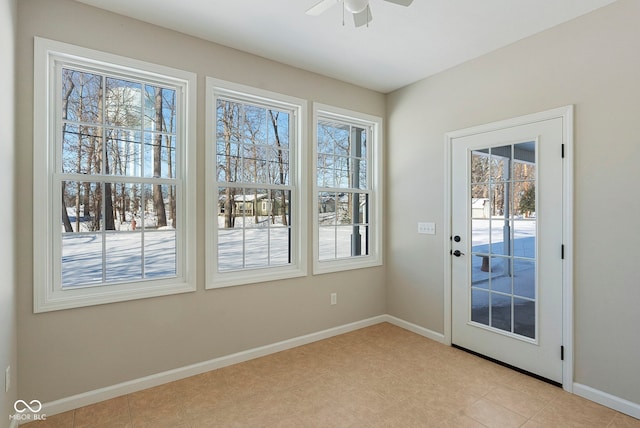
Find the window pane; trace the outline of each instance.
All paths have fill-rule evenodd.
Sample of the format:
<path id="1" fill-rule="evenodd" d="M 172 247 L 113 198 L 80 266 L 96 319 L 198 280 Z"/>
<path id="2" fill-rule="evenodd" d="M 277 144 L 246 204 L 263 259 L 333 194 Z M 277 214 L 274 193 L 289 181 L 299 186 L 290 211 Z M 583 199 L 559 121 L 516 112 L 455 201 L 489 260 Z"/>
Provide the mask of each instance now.
<path id="1" fill-rule="evenodd" d="M 494 147 L 490 148 L 490 181 L 493 183 L 509 180 L 510 178 L 510 174 L 509 167 L 510 163 L 509 161 L 512 157 L 511 150 L 512 152 L 512 147 L 510 146 Z"/>
<path id="2" fill-rule="evenodd" d="M 514 305 L 513 309 L 514 313 L 514 333 L 535 339 L 535 328 L 536 324 L 535 320 L 536 316 L 535 311 L 535 303 L 536 302 L 522 299 L 514 298 Z"/>
<path id="3" fill-rule="evenodd" d="M 513 231 L 514 238 L 513 243 L 513 253 L 515 257 L 535 258 L 536 254 L 536 220 L 517 220 L 512 223 L 514 224 Z"/>
<path id="4" fill-rule="evenodd" d="M 105 234 L 105 238 L 106 244 L 105 248 L 106 262 L 106 281 L 125 281 L 138 280 L 142 278 L 142 263 L 141 240 L 141 234 L 139 230 L 135 232 L 125 232 L 109 233 Z"/>
<path id="5" fill-rule="evenodd" d="M 248 144 L 257 144 L 266 142 L 267 136 L 267 113 L 266 109 L 262 107 L 243 104 L 244 122 L 244 128 L 243 141 Z"/>
<path id="6" fill-rule="evenodd" d="M 528 180 L 533 181 L 536 177 L 536 168 L 535 164 L 536 160 L 535 147 L 536 143 L 532 141 L 532 142 L 519 143 L 514 145 L 514 149 L 513 180 Z"/>
<path id="7" fill-rule="evenodd" d="M 330 260 L 336 258 L 336 229 L 332 227 L 322 227 L 322 225 L 319 229 L 319 260 Z"/>
<path id="8" fill-rule="evenodd" d="M 336 223 L 340 225 L 351 224 L 353 221 L 353 204 L 352 200 L 354 195 L 350 193 L 342 193 L 338 194 L 337 205 L 337 212 Z"/>
<path id="9" fill-rule="evenodd" d="M 268 145 L 287 150 L 289 147 L 289 113 L 280 111 L 270 110 L 268 112 L 268 133 L 266 143 Z"/>
<path id="10" fill-rule="evenodd" d="M 241 140 L 241 125 L 242 121 L 241 116 L 241 104 L 221 99 L 217 99 L 216 124 L 216 138 L 218 142 L 232 143 L 239 143 Z"/>
<path id="11" fill-rule="evenodd" d="M 144 274 L 145 278 L 153 278 L 172 277 L 177 275 L 177 267 L 176 230 L 166 230 L 152 231 L 144 234 Z"/>
<path id="12" fill-rule="evenodd" d="M 158 184 L 156 185 L 144 184 L 143 188 L 145 204 L 145 215 L 143 220 L 145 229 L 175 229 L 176 225 L 176 186 L 162 185 Z"/>
<path id="13" fill-rule="evenodd" d="M 68 181 L 62 183 L 62 229 L 63 233 L 79 232 L 100 231 L 102 227 L 102 185 L 88 182 L 74 182 Z"/>
<path id="14" fill-rule="evenodd" d="M 234 182 L 239 181 L 239 177 L 242 172 L 240 145 L 235 143 L 220 141 L 217 142 L 217 180 L 220 182 Z"/>
<path id="15" fill-rule="evenodd" d="M 268 179 L 267 182 L 272 184 L 287 185 L 289 184 L 289 150 L 277 149 L 268 149 L 269 169 Z"/>
<path id="16" fill-rule="evenodd" d="M 95 126 L 79 126 L 68 124 L 64 124 L 63 129 L 62 160 L 62 173 L 79 173 L 84 174 L 101 173 L 102 163 L 102 128 Z"/>
<path id="17" fill-rule="evenodd" d="M 242 229 L 218 229 L 218 270 L 221 271 L 239 270 L 244 267 L 243 248 L 244 234 Z"/>
<path id="18" fill-rule="evenodd" d="M 106 86 L 105 103 L 106 113 L 105 122 L 109 125 L 127 128 L 140 128 L 142 118 L 141 97 L 141 84 L 124 80 L 111 78 L 106 78 Z"/>
<path id="19" fill-rule="evenodd" d="M 490 175 L 489 171 L 490 159 L 489 154 L 482 151 L 473 151 L 471 159 L 471 183 L 488 183 Z M 477 197 L 488 197 L 488 194 L 482 196 L 474 196 Z"/>
<path id="20" fill-rule="evenodd" d="M 497 291 L 510 294 L 512 293 L 512 277 L 510 273 L 511 271 L 511 259 L 507 257 L 498 257 L 494 256 L 489 258 L 490 279 L 491 277 L 490 286 L 492 291 Z"/>
<path id="21" fill-rule="evenodd" d="M 535 299 L 536 295 L 535 261 L 527 261 L 518 259 L 514 259 L 514 294 L 520 296 Z"/>
<path id="22" fill-rule="evenodd" d="M 140 215 L 140 208 L 142 205 L 142 195 L 140 190 L 141 184 L 121 183 L 111 183 L 109 187 L 111 191 L 111 200 L 107 202 L 107 206 L 111 206 L 113 213 L 113 230 L 124 231 L 132 231 L 142 228 L 143 224 Z"/>
<path id="23" fill-rule="evenodd" d="M 352 187 L 359 189 L 368 189 L 367 172 L 367 161 L 364 159 L 355 159 L 354 162 L 355 167 L 354 170 L 354 177 L 357 178 L 357 183 L 355 180 Z"/>
<path id="24" fill-rule="evenodd" d="M 360 193 L 361 194 L 356 194 L 358 199 L 358 209 L 356 219 L 356 223 L 364 224 L 368 224 L 369 220 L 369 195 Z"/>
<path id="25" fill-rule="evenodd" d="M 144 133 L 144 173 L 145 177 L 160 178 L 172 178 L 176 177 L 176 172 L 175 167 L 176 163 L 175 148 L 175 137 L 166 134 L 154 133 Z"/>
<path id="26" fill-rule="evenodd" d="M 532 182 L 514 182 L 514 216 L 525 218 L 535 217 L 536 205 L 536 199 L 535 184 Z"/>
<path id="27" fill-rule="evenodd" d="M 271 190 L 271 200 L 267 201 L 269 213 L 272 217 L 271 222 L 271 227 L 290 226 L 291 222 L 290 215 L 290 205 L 291 191 Z"/>
<path id="28" fill-rule="evenodd" d="M 102 123 L 102 108 L 101 104 L 103 79 L 100 75 L 68 69 L 63 69 L 61 78 L 62 82 L 62 118 L 70 121 L 86 123 Z"/>
<path id="29" fill-rule="evenodd" d="M 290 241 L 290 237 L 291 229 L 282 227 L 280 228 L 274 228 L 270 229 L 270 265 L 276 266 L 281 265 L 285 265 L 291 263 L 290 250 L 289 251 Z"/>
<path id="30" fill-rule="evenodd" d="M 246 247 L 245 258 L 245 267 L 250 268 L 267 267 L 269 264 L 269 231 L 265 228 L 253 228 L 245 230 L 245 243 Z"/>
<path id="31" fill-rule="evenodd" d="M 495 219 L 490 221 L 491 225 L 491 251 L 493 254 L 510 255 L 510 224 L 508 221 Z"/>
<path id="32" fill-rule="evenodd" d="M 352 256 L 352 245 L 353 227 L 347 227 L 341 226 L 336 228 L 336 258 L 346 258 Z"/>
<path id="33" fill-rule="evenodd" d="M 489 325 L 489 292 L 479 289 L 472 287 L 471 294 L 471 320 L 485 325 Z"/>
<path id="34" fill-rule="evenodd" d="M 335 187 L 335 181 L 334 158 L 332 155 L 328 155 L 319 153 L 317 163 L 317 185 L 321 187 Z"/>
<path id="35" fill-rule="evenodd" d="M 114 129 L 108 129 L 106 133 L 107 141 L 107 147 L 108 169 L 107 173 L 115 175 L 139 177 L 142 175 L 142 156 L 143 150 L 141 136 L 139 132 Z"/>
<path id="36" fill-rule="evenodd" d="M 235 206 L 234 202 L 236 197 L 236 189 L 231 187 L 220 187 L 218 190 L 218 228 L 234 228 L 235 216 L 234 210 Z"/>
<path id="37" fill-rule="evenodd" d="M 354 226 L 352 233 L 352 256 L 360 256 L 369 255 L 368 237 L 369 239 L 369 228 L 366 226 Z"/>
<path id="38" fill-rule="evenodd" d="M 153 86 L 145 85 L 144 100 L 145 130 L 172 133 L 176 133 L 176 92 L 172 89 Z"/>
<path id="39" fill-rule="evenodd" d="M 334 159 L 334 183 L 335 187 L 342 188 L 349 188 L 350 181 L 351 177 L 350 164 L 350 159 L 346 157 L 340 156 L 335 156 Z"/>
<path id="40" fill-rule="evenodd" d="M 491 293 L 491 325 L 492 327 L 511 332 L 511 297 L 493 293 Z"/>
<path id="41" fill-rule="evenodd" d="M 62 236 L 62 256 L 61 260 L 62 284 L 62 289 L 67 288 L 97 284 L 103 283 L 103 260 L 102 235 L 98 233 L 84 233 L 82 234 L 66 234 Z"/>

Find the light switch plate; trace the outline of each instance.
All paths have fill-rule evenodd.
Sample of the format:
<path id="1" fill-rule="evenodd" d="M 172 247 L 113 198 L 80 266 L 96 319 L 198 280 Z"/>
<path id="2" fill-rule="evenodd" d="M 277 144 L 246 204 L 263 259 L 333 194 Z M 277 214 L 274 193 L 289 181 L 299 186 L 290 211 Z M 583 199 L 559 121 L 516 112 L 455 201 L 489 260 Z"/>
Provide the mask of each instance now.
<path id="1" fill-rule="evenodd" d="M 418 222 L 418 233 L 421 234 L 426 234 L 435 235 L 436 231 L 436 227 L 435 223 L 429 222 Z"/>

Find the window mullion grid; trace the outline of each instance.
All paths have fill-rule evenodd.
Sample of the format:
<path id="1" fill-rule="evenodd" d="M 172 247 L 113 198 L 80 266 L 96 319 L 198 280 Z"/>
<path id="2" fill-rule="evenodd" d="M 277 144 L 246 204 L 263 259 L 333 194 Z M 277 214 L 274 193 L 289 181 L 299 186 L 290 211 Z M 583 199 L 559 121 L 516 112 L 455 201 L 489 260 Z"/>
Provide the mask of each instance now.
<path id="1" fill-rule="evenodd" d="M 140 120 L 138 130 L 141 139 L 140 144 L 141 144 L 140 151 L 140 161 L 141 165 L 140 170 L 140 175 L 144 176 L 145 145 L 144 142 L 146 137 L 145 132 L 145 111 L 144 96 L 147 84 L 141 82 L 140 99 Z M 141 220 L 142 228 L 140 232 L 141 258 L 140 256 L 141 272 L 141 277 L 145 279 L 145 245 L 146 233 L 144 209 L 146 206 L 146 193 L 144 190 L 144 183 L 141 186 L 141 204 L 142 211 Z"/>
<path id="2" fill-rule="evenodd" d="M 98 120 L 100 124 L 101 152 L 101 163 L 100 167 L 102 176 L 106 176 L 108 172 L 106 166 L 107 162 L 106 137 L 106 76 L 102 73 L 101 78 L 100 98 L 101 96 L 101 114 Z M 107 283 L 106 271 L 107 273 L 107 263 L 106 256 L 107 252 L 106 243 L 107 238 L 106 229 L 106 181 L 101 183 L 101 213 L 100 230 L 102 237 L 102 284 Z"/>

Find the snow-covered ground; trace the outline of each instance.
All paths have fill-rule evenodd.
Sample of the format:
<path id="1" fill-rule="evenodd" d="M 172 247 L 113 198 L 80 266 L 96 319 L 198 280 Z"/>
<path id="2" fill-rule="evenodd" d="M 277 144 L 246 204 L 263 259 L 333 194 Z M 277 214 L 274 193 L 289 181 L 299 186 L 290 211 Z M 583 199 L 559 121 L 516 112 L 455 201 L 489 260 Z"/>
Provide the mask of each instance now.
<path id="1" fill-rule="evenodd" d="M 116 231 L 96 232 L 89 231 L 89 222 L 80 222 L 80 233 L 62 233 L 62 284 L 66 287 L 93 285 L 109 282 L 170 277 L 176 275 L 176 233 L 169 227 L 156 229 L 154 218 L 145 218 L 145 224 L 152 227 L 141 228 L 141 219 L 137 218 L 137 228 L 132 227 L 131 218 L 127 215 L 127 221 L 116 224 Z M 275 217 L 259 216 L 257 224 L 253 216 L 235 218 L 235 228 L 224 229 L 224 216 L 218 216 L 218 246 L 219 250 L 218 263 L 220 271 L 230 271 L 242 269 L 284 265 L 289 264 L 289 227 L 283 226 L 280 215 Z M 320 260 L 326 260 L 350 256 L 353 226 L 322 226 L 320 232 Z M 360 227 L 362 251 L 366 249 L 365 227 Z M 68 208 L 69 214 L 75 227 L 73 208 Z M 332 223 L 324 218 L 323 224 Z"/>
<path id="2" fill-rule="evenodd" d="M 69 287 L 82 285 L 101 284 L 103 280 L 108 282 L 169 277 L 176 275 L 175 230 L 150 230 L 143 233 L 140 228 L 135 231 L 127 231 L 99 233 L 85 232 L 81 233 L 63 234 L 62 241 L 62 284 Z"/>

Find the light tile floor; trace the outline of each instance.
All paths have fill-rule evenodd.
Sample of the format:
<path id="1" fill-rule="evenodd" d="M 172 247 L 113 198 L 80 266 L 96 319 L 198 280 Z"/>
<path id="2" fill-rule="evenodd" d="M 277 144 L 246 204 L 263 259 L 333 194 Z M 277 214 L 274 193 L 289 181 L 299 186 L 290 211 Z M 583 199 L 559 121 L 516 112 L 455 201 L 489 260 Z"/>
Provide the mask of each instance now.
<path id="1" fill-rule="evenodd" d="M 640 427 L 640 421 L 566 392 L 561 389 L 456 349 L 445 346 L 387 323 L 383 323 L 300 347 L 163 385 L 49 417 L 44 421 L 23 425 L 29 428 L 64 428 L 151 427 L 155 428 L 244 427 L 488 427 L 508 428 L 513 427 L 537 428 L 542 427 Z"/>

